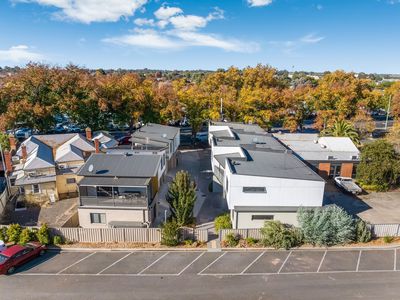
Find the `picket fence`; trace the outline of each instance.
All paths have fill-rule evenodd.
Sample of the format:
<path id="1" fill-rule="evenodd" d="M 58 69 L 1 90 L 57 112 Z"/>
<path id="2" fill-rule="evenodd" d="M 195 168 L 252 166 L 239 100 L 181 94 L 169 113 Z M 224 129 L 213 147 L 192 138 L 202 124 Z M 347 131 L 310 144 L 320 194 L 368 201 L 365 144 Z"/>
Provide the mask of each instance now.
<path id="1" fill-rule="evenodd" d="M 400 237 L 400 224 L 370 224 L 369 226 L 372 232 L 375 237 L 382 237 L 387 236 Z M 262 238 L 261 229 L 221 229 L 219 235 L 220 242 L 221 241 L 225 240 L 226 236 L 231 233 L 235 235 L 239 235 L 241 238 L 245 239 L 249 237 L 260 240 Z"/>

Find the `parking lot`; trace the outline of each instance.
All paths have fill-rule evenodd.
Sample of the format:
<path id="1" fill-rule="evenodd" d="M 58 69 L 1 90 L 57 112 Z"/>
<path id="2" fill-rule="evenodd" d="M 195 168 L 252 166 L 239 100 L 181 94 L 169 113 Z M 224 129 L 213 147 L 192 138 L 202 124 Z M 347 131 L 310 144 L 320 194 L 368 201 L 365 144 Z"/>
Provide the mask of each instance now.
<path id="1" fill-rule="evenodd" d="M 347 250 L 304 250 L 282 251 L 278 250 L 254 251 L 229 251 L 217 252 L 195 251 L 103 251 L 94 252 L 64 251 L 59 252 L 50 251 L 43 256 L 18 269 L 15 276 L 37 276 L 44 275 L 67 276 L 179 276 L 187 275 L 202 276 L 256 276 L 290 274 L 335 273 L 358 272 L 397 272 L 400 268 L 400 264 L 397 259 L 400 249 L 351 249 Z"/>

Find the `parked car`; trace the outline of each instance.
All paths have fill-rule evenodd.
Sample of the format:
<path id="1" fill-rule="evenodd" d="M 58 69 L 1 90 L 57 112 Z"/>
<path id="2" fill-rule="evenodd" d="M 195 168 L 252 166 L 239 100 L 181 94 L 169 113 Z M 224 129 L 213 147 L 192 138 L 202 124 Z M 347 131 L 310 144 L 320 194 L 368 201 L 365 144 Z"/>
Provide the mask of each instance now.
<path id="1" fill-rule="evenodd" d="M 208 132 L 199 132 L 197 133 L 196 134 L 196 140 L 200 142 L 207 142 L 208 140 Z"/>
<path id="2" fill-rule="evenodd" d="M 25 246 L 19 245 L 14 245 L 8 248 L 0 253 L 0 274 L 11 274 L 15 272 L 16 268 L 26 263 L 35 258 L 44 254 L 47 249 L 46 246 L 41 244 L 37 242 L 29 242 Z"/>
<path id="3" fill-rule="evenodd" d="M 128 136 L 124 136 L 119 138 L 118 140 L 118 144 L 121 145 L 131 145 L 131 140 L 130 142 L 131 137 L 130 135 Z"/>
<path id="4" fill-rule="evenodd" d="M 356 184 L 352 178 L 348 177 L 335 177 L 334 180 L 336 185 L 340 188 L 347 192 L 354 194 L 360 194 L 362 191 L 362 189 Z"/>
<path id="5" fill-rule="evenodd" d="M 30 137 L 32 134 L 32 129 L 26 127 L 22 127 L 24 128 L 21 128 L 15 131 L 15 137 L 19 139 L 22 139 Z"/>
<path id="6" fill-rule="evenodd" d="M 54 133 L 59 134 L 61 133 L 65 133 L 66 131 L 63 125 L 61 124 L 57 124 L 55 128 L 54 129 Z"/>
<path id="7" fill-rule="evenodd" d="M 70 124 L 63 127 L 68 131 L 66 132 L 73 133 L 79 133 L 83 130 L 77 125 L 73 124 Z"/>

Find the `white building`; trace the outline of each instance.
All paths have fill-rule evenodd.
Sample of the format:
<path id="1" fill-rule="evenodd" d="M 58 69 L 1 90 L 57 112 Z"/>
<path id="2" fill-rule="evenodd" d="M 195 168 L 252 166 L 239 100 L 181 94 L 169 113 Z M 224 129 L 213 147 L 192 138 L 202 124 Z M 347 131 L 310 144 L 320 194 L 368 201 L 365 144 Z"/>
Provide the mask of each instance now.
<path id="1" fill-rule="evenodd" d="M 284 223 L 297 225 L 297 210 L 301 207 L 317 207 L 322 206 L 325 182 L 324 180 L 271 135 L 268 134 L 257 125 L 249 125 L 234 123 L 212 123 L 209 127 L 209 141 L 212 148 L 212 167 L 214 174 L 213 183 L 214 191 L 222 190 L 230 212 L 233 228 L 258 228 L 263 226 L 265 220 L 278 220 Z"/>

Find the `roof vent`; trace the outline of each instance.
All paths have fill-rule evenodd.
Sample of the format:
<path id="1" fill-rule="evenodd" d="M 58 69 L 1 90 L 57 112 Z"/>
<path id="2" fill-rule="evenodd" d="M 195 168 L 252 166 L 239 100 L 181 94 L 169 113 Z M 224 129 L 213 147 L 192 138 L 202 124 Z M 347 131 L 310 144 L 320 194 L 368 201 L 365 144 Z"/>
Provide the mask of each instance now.
<path id="1" fill-rule="evenodd" d="M 327 158 L 328 160 L 332 160 L 335 159 L 334 156 L 328 156 Z"/>
<path id="2" fill-rule="evenodd" d="M 316 138 L 313 142 L 316 144 L 318 144 L 318 140 Z"/>
<path id="3" fill-rule="evenodd" d="M 352 161 L 353 160 L 357 160 L 358 158 L 358 156 L 351 156 Z"/>
<path id="4" fill-rule="evenodd" d="M 325 149 L 326 147 L 327 149 L 327 146 L 323 144 L 320 144 L 321 148 Z"/>
<path id="5" fill-rule="evenodd" d="M 167 138 L 167 134 L 165 133 L 163 133 L 162 136 L 163 138 Z"/>

